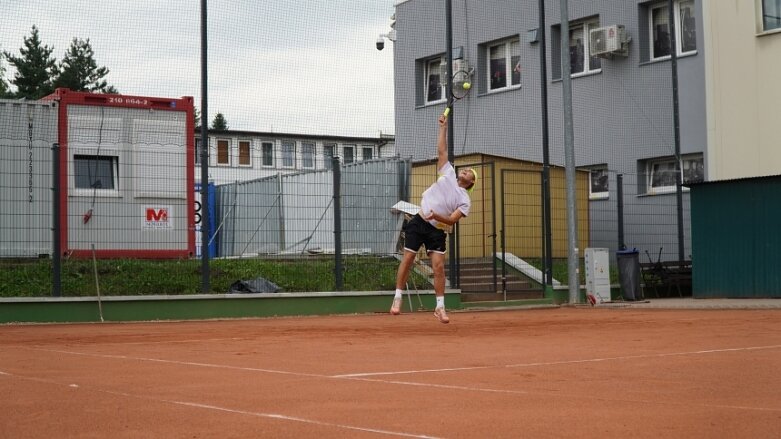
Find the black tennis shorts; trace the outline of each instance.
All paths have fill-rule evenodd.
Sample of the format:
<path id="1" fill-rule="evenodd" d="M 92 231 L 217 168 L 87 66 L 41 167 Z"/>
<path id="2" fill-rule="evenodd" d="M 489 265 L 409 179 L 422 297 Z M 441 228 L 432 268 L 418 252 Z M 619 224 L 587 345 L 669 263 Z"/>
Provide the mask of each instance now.
<path id="1" fill-rule="evenodd" d="M 419 215 L 415 215 L 405 226 L 404 230 L 405 234 L 405 248 L 416 252 L 420 249 L 421 245 L 425 245 L 427 251 L 432 252 L 445 253 L 446 249 L 446 235 L 444 231 L 435 227 L 425 220 Z"/>

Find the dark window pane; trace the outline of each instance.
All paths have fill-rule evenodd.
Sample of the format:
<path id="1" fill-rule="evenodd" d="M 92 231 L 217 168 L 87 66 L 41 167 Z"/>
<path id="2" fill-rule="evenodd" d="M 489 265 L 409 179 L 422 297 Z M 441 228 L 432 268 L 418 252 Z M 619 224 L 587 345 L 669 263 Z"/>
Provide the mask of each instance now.
<path id="1" fill-rule="evenodd" d="M 685 53 L 696 50 L 696 26 L 695 22 L 693 1 L 689 1 L 685 2 L 682 2 L 680 6 L 681 28 L 681 51 Z"/>
<path id="2" fill-rule="evenodd" d="M 111 190 L 115 189 L 114 181 L 114 165 L 115 157 L 74 155 L 75 188 L 84 188 L 107 189 Z"/>
<path id="3" fill-rule="evenodd" d="M 519 85 L 521 82 L 521 71 L 520 56 L 512 56 L 511 61 L 511 65 L 513 66 L 512 75 L 511 81 L 512 85 Z"/>
<path id="4" fill-rule="evenodd" d="M 652 9 L 653 48 L 652 58 L 658 58 L 670 55 L 670 46 L 669 27 L 668 16 L 666 7 Z"/>
<path id="5" fill-rule="evenodd" d="M 263 143 L 262 147 L 263 149 L 263 166 L 273 166 L 273 143 Z"/>

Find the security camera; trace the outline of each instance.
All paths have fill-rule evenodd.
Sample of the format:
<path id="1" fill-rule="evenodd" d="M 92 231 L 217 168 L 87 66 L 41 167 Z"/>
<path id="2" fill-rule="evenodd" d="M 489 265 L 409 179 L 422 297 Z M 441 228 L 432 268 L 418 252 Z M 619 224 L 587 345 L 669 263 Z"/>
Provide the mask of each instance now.
<path id="1" fill-rule="evenodd" d="M 382 35 L 380 35 L 377 40 L 376 42 L 376 46 L 377 50 L 383 50 L 384 46 L 384 36 Z"/>

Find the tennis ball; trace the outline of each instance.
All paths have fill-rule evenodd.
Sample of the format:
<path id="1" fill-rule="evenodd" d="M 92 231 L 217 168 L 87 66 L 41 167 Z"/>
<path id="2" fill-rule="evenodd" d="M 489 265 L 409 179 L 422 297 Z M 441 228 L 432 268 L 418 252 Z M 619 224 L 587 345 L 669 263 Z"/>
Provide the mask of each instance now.
<path id="1" fill-rule="evenodd" d="M 469 82 L 465 82 L 463 83 L 463 87 L 465 90 L 469 90 L 471 87 L 471 83 Z"/>

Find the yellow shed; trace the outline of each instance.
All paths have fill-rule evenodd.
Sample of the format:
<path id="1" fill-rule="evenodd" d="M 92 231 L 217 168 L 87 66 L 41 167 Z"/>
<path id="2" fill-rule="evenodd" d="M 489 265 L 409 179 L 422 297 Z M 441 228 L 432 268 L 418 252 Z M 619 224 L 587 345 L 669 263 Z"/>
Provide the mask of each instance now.
<path id="1" fill-rule="evenodd" d="M 459 222 L 458 229 L 458 253 L 461 258 L 489 258 L 493 252 L 501 253 L 503 243 L 507 252 L 523 258 L 542 258 L 543 239 L 542 206 L 542 164 L 482 154 L 470 154 L 456 157 L 454 162 L 455 168 L 470 167 L 478 171 L 479 179 L 471 194 L 472 205 L 470 215 Z M 565 168 L 552 166 L 550 170 L 552 247 L 552 258 L 566 258 L 568 250 L 567 240 Z M 578 171 L 576 175 L 577 194 L 578 248 L 585 249 L 589 241 L 589 224 L 588 193 L 589 171 Z M 422 192 L 437 179 L 436 160 L 413 163 L 411 181 L 411 203 L 420 204 Z"/>

